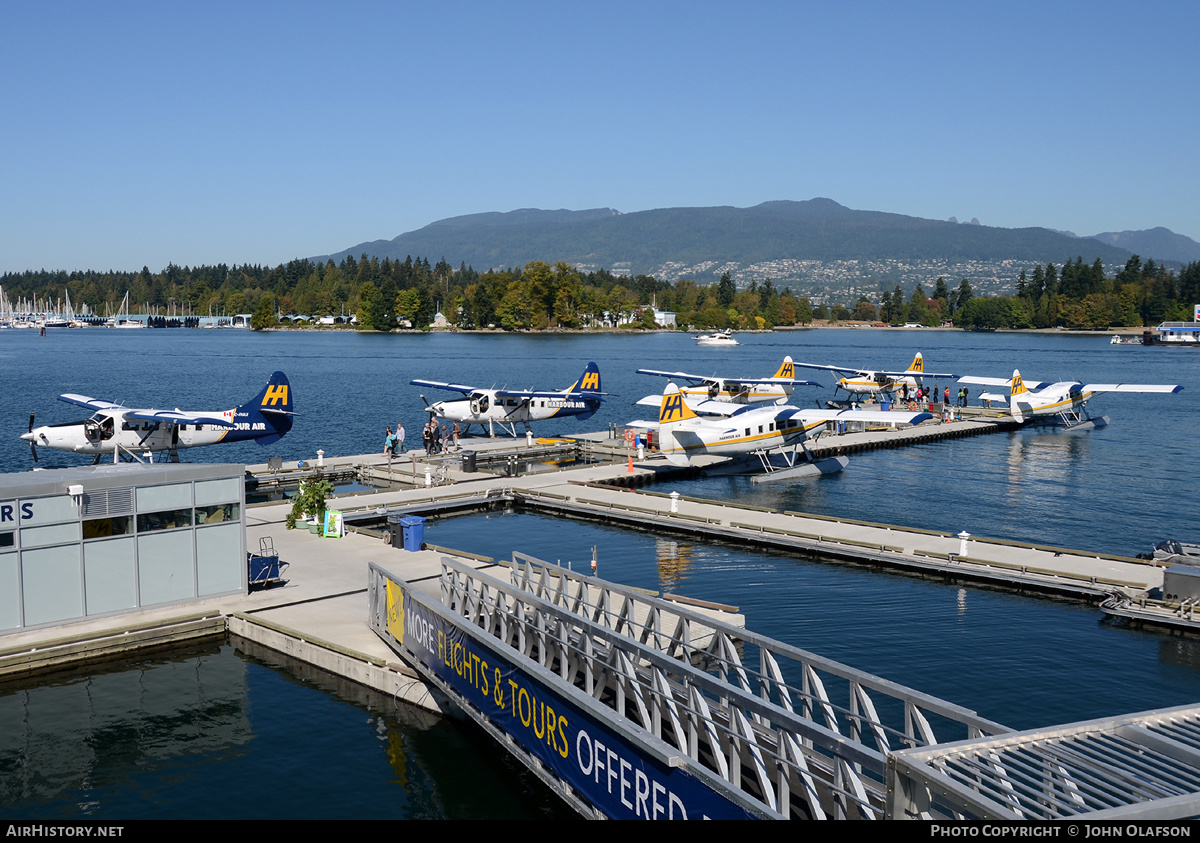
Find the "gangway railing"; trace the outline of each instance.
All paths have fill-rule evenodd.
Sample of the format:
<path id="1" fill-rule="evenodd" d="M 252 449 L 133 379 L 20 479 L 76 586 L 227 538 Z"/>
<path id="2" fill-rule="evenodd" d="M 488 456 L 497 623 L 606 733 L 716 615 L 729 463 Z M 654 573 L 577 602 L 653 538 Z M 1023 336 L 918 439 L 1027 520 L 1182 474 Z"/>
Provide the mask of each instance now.
<path id="1" fill-rule="evenodd" d="M 684 660 L 721 679 L 881 753 L 951 741 L 1007 733 L 1011 729 L 954 704 L 689 609 L 677 603 L 648 596 L 646 592 L 598 579 L 519 553 L 513 553 L 512 584 L 551 603 L 621 633 L 672 658 Z M 698 626 L 708 632 L 701 647 L 693 630 Z M 870 771 L 873 777 L 883 778 L 883 768 Z"/>
<path id="2" fill-rule="evenodd" d="M 617 817 L 682 816 L 793 818 L 881 818 L 886 799 L 884 754 L 680 659 L 448 557 L 443 557 L 439 602 L 371 564 L 371 622 L 374 629 L 430 681 L 585 815 Z M 707 633 L 693 622 L 692 630 L 701 638 Z"/>
<path id="3" fill-rule="evenodd" d="M 1090 820 L 1164 820 L 1200 817 L 1200 706 L 1188 706 L 999 736 L 976 741 L 903 751 L 891 756 L 891 794 L 887 809 L 889 819 Z"/>

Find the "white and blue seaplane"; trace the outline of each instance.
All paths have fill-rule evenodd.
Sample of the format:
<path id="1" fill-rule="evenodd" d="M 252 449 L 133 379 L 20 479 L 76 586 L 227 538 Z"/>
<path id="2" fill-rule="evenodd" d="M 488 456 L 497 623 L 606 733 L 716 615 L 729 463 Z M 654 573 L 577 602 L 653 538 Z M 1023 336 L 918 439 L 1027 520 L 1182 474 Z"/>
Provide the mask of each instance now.
<path id="1" fill-rule="evenodd" d="M 669 378 L 673 381 L 685 382 L 679 389 L 689 401 L 701 401 L 708 400 L 742 405 L 763 402 L 785 403 L 798 385 L 820 387 L 820 383 L 796 379 L 793 359 L 786 355 L 774 376 L 762 378 L 728 378 L 639 368 L 636 373 Z M 656 406 L 658 400 L 649 400 L 650 404 Z M 644 400 L 637 403 L 648 403 Z"/>
<path id="2" fill-rule="evenodd" d="M 37 446 L 93 456 L 97 464 L 103 456 L 111 454 L 115 463 L 121 460 L 152 461 L 154 452 L 168 452 L 171 461 L 178 461 L 178 450 L 221 443 L 255 440 L 262 446 L 276 442 L 292 428 L 294 414 L 290 385 L 284 373 L 276 371 L 255 399 L 229 410 L 212 412 L 129 408 L 117 403 L 76 394 L 61 394 L 58 399 L 93 411 L 93 416 L 81 421 L 34 427 L 35 415 L 30 413 L 29 430 L 20 437 L 29 442 L 33 459 L 37 461 Z"/>
<path id="3" fill-rule="evenodd" d="M 752 476 L 755 483 L 839 472 L 849 463 L 843 456 L 815 459 L 804 443 L 824 432 L 830 422 L 852 421 L 893 426 L 900 424 L 915 425 L 932 418 L 931 414 L 894 411 L 835 410 L 802 409 L 791 405 L 766 402 L 737 404 L 705 400 L 693 403 L 672 381 L 658 400 L 659 412 L 657 421 L 633 421 L 627 427 L 653 431 L 655 444 L 668 461 L 677 466 L 694 465 L 697 458 L 706 455 L 735 458 L 757 457 L 765 473 Z M 776 452 L 784 458 L 785 466 L 777 466 L 770 459 Z M 650 396 L 637 402 L 644 405 L 656 397 Z"/>
<path id="4" fill-rule="evenodd" d="M 1014 370 L 1012 377 L 1005 379 L 966 376 L 959 379 L 959 383 L 1008 388 L 1008 395 L 984 392 L 979 396 L 981 400 L 1007 405 L 1011 416 L 1019 423 L 1044 422 L 1073 430 L 1083 430 L 1104 427 L 1110 422 L 1107 416 L 1090 417 L 1084 406 L 1096 395 L 1106 393 L 1149 393 L 1172 394 L 1182 391 L 1182 385 L 1120 383 L 1100 384 L 1084 384 L 1077 382 L 1060 382 L 1052 383 L 1024 380 L 1018 370 Z"/>
<path id="5" fill-rule="evenodd" d="M 835 382 L 835 392 L 840 389 L 853 396 L 894 393 L 906 386 L 913 390 L 920 385 L 924 377 L 947 379 L 952 379 L 956 376 L 951 373 L 933 373 L 925 371 L 922 352 L 917 352 L 909 368 L 903 371 L 891 371 L 860 369 L 796 362 L 796 366 L 845 374 Z"/>
<path id="6" fill-rule="evenodd" d="M 462 433 L 467 433 L 473 424 L 487 427 L 490 436 L 494 436 L 496 426 L 516 437 L 516 424 L 523 424 L 526 431 L 530 431 L 530 422 L 573 416 L 587 420 L 597 411 L 604 400 L 598 367 L 594 362 L 589 362 L 578 380 L 569 387 L 561 391 L 541 390 L 488 389 L 467 385 L 425 380 L 412 380 L 410 384 L 461 393 L 463 398 L 431 403 L 422 395 L 427 411 L 438 418 L 464 425 Z"/>

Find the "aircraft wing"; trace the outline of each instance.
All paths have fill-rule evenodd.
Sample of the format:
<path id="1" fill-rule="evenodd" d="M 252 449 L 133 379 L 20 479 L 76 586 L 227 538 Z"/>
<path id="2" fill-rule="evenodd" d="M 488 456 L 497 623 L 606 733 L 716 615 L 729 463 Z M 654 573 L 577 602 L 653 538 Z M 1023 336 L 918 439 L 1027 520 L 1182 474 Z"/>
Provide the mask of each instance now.
<path id="1" fill-rule="evenodd" d="M 682 372 L 670 372 L 658 370 L 640 369 L 635 373 L 656 376 L 666 377 L 672 379 L 681 379 L 689 381 L 694 384 L 703 383 L 717 383 L 720 379 L 714 376 L 705 376 L 690 374 Z"/>
<path id="2" fill-rule="evenodd" d="M 690 409 L 697 414 L 704 415 L 727 417 L 752 409 L 767 405 L 774 402 L 758 402 L 748 404 L 716 401 L 707 399 L 697 400 L 685 394 L 684 399 Z M 657 408 L 661 406 L 662 400 L 662 394 L 647 396 L 635 402 L 637 405 L 648 406 Z"/>
<path id="3" fill-rule="evenodd" d="M 911 377 L 938 378 L 955 378 L 956 376 L 951 373 L 939 373 L 924 371 L 919 371 L 908 370 L 899 372 L 885 371 L 881 371 L 874 373 L 876 374 L 894 378 Z"/>
<path id="4" fill-rule="evenodd" d="M 965 384 L 1011 388 L 1012 382 L 1011 378 L 1006 379 L 969 376 L 958 377 L 957 382 Z M 1027 379 L 1023 379 L 1024 386 L 1030 390 L 1035 390 L 1047 385 L 1048 382 L 1033 381 Z"/>
<path id="5" fill-rule="evenodd" d="M 852 368 L 794 362 L 795 366 L 838 373 L 869 376 L 875 374 L 872 371 Z"/>
<path id="6" fill-rule="evenodd" d="M 882 411 L 846 409 L 842 410 L 815 410 L 801 409 L 792 414 L 806 421 L 854 421 L 890 424 L 896 423 L 916 425 L 935 417 L 925 412 Z"/>
<path id="7" fill-rule="evenodd" d="M 496 397 L 525 399 L 539 398 L 583 400 L 587 399 L 604 401 L 600 396 L 607 393 L 574 391 L 575 392 L 528 390 L 497 390 L 495 393 Z"/>
<path id="8" fill-rule="evenodd" d="M 725 379 L 725 385 L 727 389 L 741 385 L 778 385 L 811 386 L 820 387 L 823 385 L 817 382 L 788 378 L 768 377 L 766 378 L 752 378 L 748 379 L 744 378 L 730 379 Z"/>
<path id="9" fill-rule="evenodd" d="M 465 395 L 468 395 L 477 390 L 477 387 L 466 385 L 417 379 L 410 381 L 411 385 L 421 386 L 459 392 Z"/>
<path id="10" fill-rule="evenodd" d="M 203 413 L 174 410 L 161 411 L 149 409 L 127 411 L 124 418 L 167 423 L 176 425 L 189 424 L 205 424 L 229 428 L 233 427 L 232 423 L 223 417 Z"/>
<path id="11" fill-rule="evenodd" d="M 63 394 L 59 396 L 59 400 L 96 411 L 101 410 L 121 410 L 125 408 L 122 405 L 107 401 L 76 394 Z"/>
<path id="12" fill-rule="evenodd" d="M 1183 387 L 1179 385 L 1147 384 L 1089 384 L 1084 386 L 1082 390 L 1097 393 L 1118 392 L 1135 393 L 1167 393 L 1172 394 L 1180 392 Z"/>

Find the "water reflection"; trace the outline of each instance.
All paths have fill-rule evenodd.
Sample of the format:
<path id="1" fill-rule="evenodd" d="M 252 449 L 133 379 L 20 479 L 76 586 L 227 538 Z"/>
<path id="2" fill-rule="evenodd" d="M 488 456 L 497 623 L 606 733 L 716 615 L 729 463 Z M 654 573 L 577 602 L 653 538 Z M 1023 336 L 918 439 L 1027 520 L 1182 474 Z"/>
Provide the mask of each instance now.
<path id="1" fill-rule="evenodd" d="M 660 589 L 665 592 L 676 592 L 686 579 L 692 561 L 693 547 L 690 543 L 661 538 L 657 538 L 655 544 L 657 565 Z"/>
<path id="2" fill-rule="evenodd" d="M 518 818 L 571 816 L 543 785 L 474 729 L 411 707 L 247 642 L 247 654 L 218 643 L 5 685 L 0 695 L 0 804 L 9 819 L 254 818 Z"/>

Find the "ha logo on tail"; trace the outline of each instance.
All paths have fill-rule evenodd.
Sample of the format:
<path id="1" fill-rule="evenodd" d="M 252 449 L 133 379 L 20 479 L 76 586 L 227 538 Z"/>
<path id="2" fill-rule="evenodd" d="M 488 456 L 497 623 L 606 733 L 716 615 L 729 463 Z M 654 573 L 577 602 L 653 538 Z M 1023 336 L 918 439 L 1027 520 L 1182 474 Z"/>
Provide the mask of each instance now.
<path id="1" fill-rule="evenodd" d="M 177 461 L 178 450 L 215 444 L 253 440 L 264 446 L 278 441 L 291 429 L 294 415 L 290 385 L 284 373 L 277 371 L 254 399 L 230 410 L 211 412 L 128 408 L 116 403 L 75 394 L 61 394 L 59 400 L 95 411 L 91 417 L 83 421 L 34 427 L 34 416 L 30 416 L 29 431 L 20 438 L 30 442 L 33 459 L 37 461 L 37 446 L 94 456 L 97 463 L 101 456 L 112 454 L 114 459 L 141 459 L 143 455 L 166 451 Z"/>

